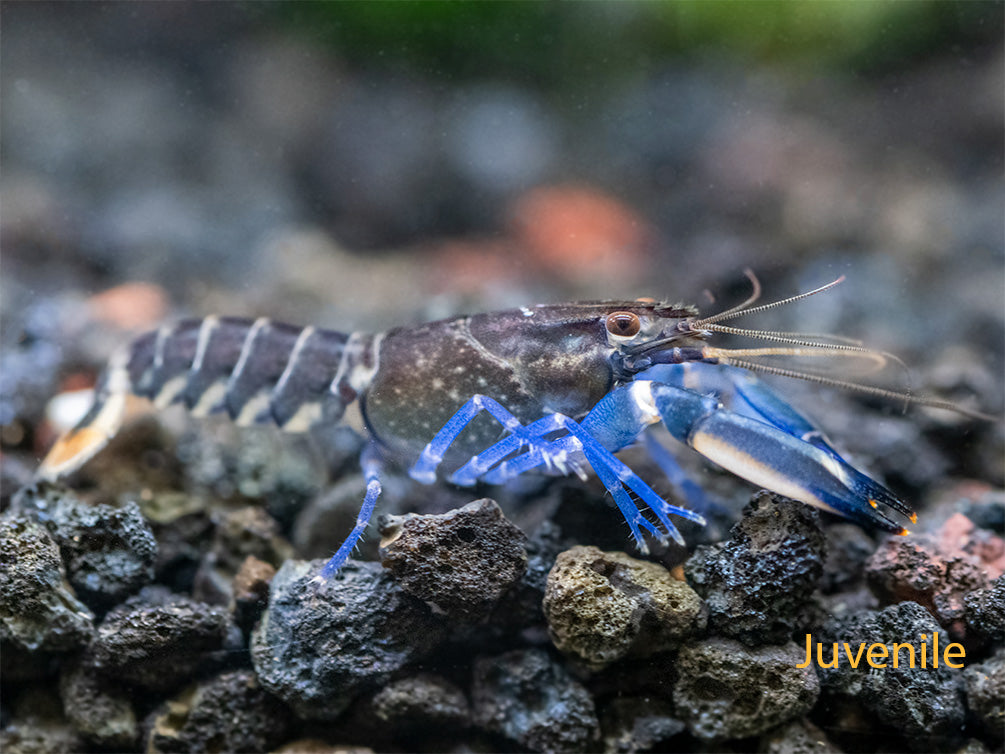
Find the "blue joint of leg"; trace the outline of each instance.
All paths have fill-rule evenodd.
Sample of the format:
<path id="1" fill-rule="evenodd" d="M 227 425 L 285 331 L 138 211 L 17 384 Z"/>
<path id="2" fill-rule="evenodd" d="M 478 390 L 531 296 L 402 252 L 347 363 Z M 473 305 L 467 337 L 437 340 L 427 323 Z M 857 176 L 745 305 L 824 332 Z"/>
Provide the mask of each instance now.
<path id="1" fill-rule="evenodd" d="M 666 531 L 674 540 L 683 545 L 685 541 L 667 515 L 672 514 L 677 515 L 702 525 L 706 522 L 701 515 L 689 510 L 670 505 L 661 497 L 633 471 L 615 456 L 573 420 L 563 417 L 565 427 L 580 440 L 583 450 L 591 464 L 607 487 L 611 489 L 603 475 L 609 472 L 614 476 L 618 486 L 623 485 L 637 494 L 653 511 L 663 525 Z"/>
<path id="2" fill-rule="evenodd" d="M 488 482 L 499 483 L 491 480 L 485 475 L 498 463 L 524 446 L 526 442 L 522 436 L 510 434 L 472 458 L 450 476 L 451 483 L 461 486 L 472 486 L 481 478 Z M 549 415 L 523 428 L 523 435 L 539 440 L 542 435 L 554 429 Z M 535 452 L 534 458 L 540 457 L 545 460 L 537 448 L 533 448 L 518 458 L 523 458 Z M 539 461 L 528 468 L 539 465 Z M 511 477 L 507 476 L 502 481 Z"/>
<path id="3" fill-rule="evenodd" d="M 377 500 L 381 492 L 381 485 L 379 479 L 379 474 L 381 466 L 381 459 L 375 446 L 371 444 L 365 448 L 361 457 L 361 464 L 367 485 L 366 492 L 356 523 L 353 529 L 329 561 L 325 564 L 320 573 L 320 578 L 325 579 L 331 578 L 345 563 L 357 545 L 372 517 Z"/>
<path id="4" fill-rule="evenodd" d="M 495 400 L 487 396 L 475 395 L 466 402 L 446 423 L 423 450 L 420 457 L 410 470 L 409 475 L 418 481 L 428 484 L 435 480 L 435 470 L 442 461 L 447 449 L 475 416 L 483 410 L 487 411 L 519 440 L 521 445 L 532 444 L 533 436 L 528 433 L 515 416 Z"/>

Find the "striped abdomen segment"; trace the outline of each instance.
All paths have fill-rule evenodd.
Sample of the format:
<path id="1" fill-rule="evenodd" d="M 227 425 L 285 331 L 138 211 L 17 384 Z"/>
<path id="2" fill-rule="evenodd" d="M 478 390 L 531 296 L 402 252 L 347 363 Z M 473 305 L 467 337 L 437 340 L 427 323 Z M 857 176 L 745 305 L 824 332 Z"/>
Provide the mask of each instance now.
<path id="1" fill-rule="evenodd" d="M 152 399 L 159 408 L 181 401 L 197 416 L 224 410 L 240 425 L 272 421 L 288 431 L 303 431 L 319 421 L 339 421 L 347 407 L 368 384 L 375 367 L 379 337 L 357 334 L 350 335 L 312 327 L 300 328 L 262 318 L 257 320 L 226 317 L 209 317 L 203 320 L 186 320 L 145 335 L 133 343 L 120 365 L 132 393 Z"/>

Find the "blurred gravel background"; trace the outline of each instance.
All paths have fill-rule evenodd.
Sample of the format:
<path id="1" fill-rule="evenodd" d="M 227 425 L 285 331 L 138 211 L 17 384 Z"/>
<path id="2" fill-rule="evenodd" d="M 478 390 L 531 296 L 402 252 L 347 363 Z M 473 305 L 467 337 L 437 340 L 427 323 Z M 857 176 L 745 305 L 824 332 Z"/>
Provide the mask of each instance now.
<path id="1" fill-rule="evenodd" d="M 1000 3 L 441 4 L 3 3 L 2 12 L 0 155 L 0 417 L 4 508 L 54 436 L 45 405 L 59 391 L 89 385 L 116 343 L 165 319 L 220 313 L 274 318 L 344 330 L 372 330 L 460 313 L 568 299 L 651 296 L 695 303 L 705 312 L 732 306 L 750 291 L 742 269 L 755 270 L 772 300 L 846 276 L 847 283 L 807 302 L 742 321 L 741 326 L 842 333 L 895 353 L 913 368 L 887 377 L 888 387 L 942 396 L 1000 416 L 1005 400 L 1004 10 Z M 321 557 L 352 519 L 338 501 L 358 497 L 354 477 L 322 492 L 291 444 L 268 438 L 228 452 L 224 428 L 197 429 L 171 418 L 182 438 L 154 464 L 142 449 L 165 447 L 155 423 L 134 430 L 133 444 L 91 474 L 95 500 L 119 506 L 138 499 L 159 546 L 135 572 L 199 599 L 231 606 L 230 635 L 223 619 L 205 629 L 213 648 L 235 652 L 257 618 L 254 595 L 234 596 L 232 580 L 245 555 L 227 563 L 227 531 L 257 531 L 258 561 L 280 567 L 293 540 L 300 557 Z M 359 737 L 385 748 L 496 748 L 645 750 L 674 739 L 678 748 L 764 749 L 779 735 L 792 746 L 813 731 L 746 724 L 714 734 L 656 699 L 650 728 L 623 728 L 629 711 L 606 704 L 553 735 L 508 729 L 507 709 L 476 701 L 504 677 L 547 680 L 584 710 L 591 695 L 541 650 L 542 623 L 528 619 L 524 644 L 499 639 L 511 654 L 479 659 L 467 702 L 461 681 L 397 679 L 371 707 L 314 736 L 338 745 L 390 718 L 409 738 Z M 786 383 L 857 462 L 930 511 L 930 533 L 964 507 L 981 530 L 1001 535 L 1001 513 L 1002 427 Z M 80 699 L 89 659 L 64 654 L 89 638 L 22 655 L 5 647 L 3 719 L 8 743 L 31 751 L 25 713 L 62 673 L 62 699 Z M 837 738 L 849 750 L 897 749 L 909 734 L 883 709 L 861 723 L 835 690 L 806 726 L 841 717 Z M 161 750 L 202 750 L 213 733 L 152 733 L 163 694 L 141 681 L 145 744 Z M 116 750 L 133 746 L 141 728 L 96 733 L 66 710 L 75 727 L 47 748 Z M 628 543 L 583 535 L 562 501 L 542 513 L 504 511 L 528 531 L 553 514 L 567 539 L 623 550 Z M 865 588 L 858 577 L 875 542 L 841 535 L 838 553 L 866 552 L 841 570 L 824 570 L 825 592 Z M 247 661 L 200 687 L 198 699 L 236 699 L 255 680 Z M 958 734 L 925 741 L 935 748 L 995 745 L 992 710 Z M 266 520 L 232 520 L 213 506 L 236 498 L 268 506 Z M 528 567 L 541 581 L 559 549 L 537 530 Z M 245 703 L 280 732 L 294 718 L 269 695 Z M 620 682 L 577 668 L 596 701 L 611 697 Z M 864 609 L 900 605 L 905 593 L 873 585 Z M 285 737 L 225 740 L 247 751 L 302 737 L 297 723 Z M 104 620 L 163 609 L 167 596 L 148 596 Z M 726 500 L 745 500 L 750 490 L 718 476 L 709 481 Z M 135 588 L 84 601 L 100 616 Z M 473 497 L 442 491 L 425 512 L 446 510 Z M 387 504 L 399 512 L 422 507 L 407 490 Z M 813 702 L 805 698 L 768 726 L 800 716 Z M 429 735 L 430 721 L 457 728 L 456 736 Z M 187 493 L 160 495 L 180 473 Z M 388 689 L 428 703 L 416 712 Z M 698 647 L 685 660 L 694 665 L 715 652 Z M 10 524 L 13 537 L 35 537 L 34 530 Z M 129 452 L 146 464 L 131 477 Z M 957 619 L 932 607 L 944 627 Z M 71 581 L 82 600 L 90 587 Z M 342 451 L 352 469 L 352 441 Z"/>

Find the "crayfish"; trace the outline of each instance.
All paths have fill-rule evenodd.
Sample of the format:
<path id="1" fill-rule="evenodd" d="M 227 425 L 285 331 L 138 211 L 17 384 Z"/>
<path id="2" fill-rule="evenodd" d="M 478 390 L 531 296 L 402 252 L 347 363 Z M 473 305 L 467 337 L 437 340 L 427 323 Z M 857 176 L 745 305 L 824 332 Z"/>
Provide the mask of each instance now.
<path id="1" fill-rule="evenodd" d="M 900 534 L 908 533 L 886 510 L 916 522 L 915 513 L 898 496 L 845 461 L 819 429 L 756 377 L 755 371 L 807 378 L 900 399 L 902 394 L 767 365 L 757 359 L 768 356 L 850 356 L 883 363 L 889 355 L 835 339 L 733 328 L 720 322 L 805 298 L 840 282 L 770 304 L 752 307 L 760 291 L 756 278 L 749 274 L 755 293 L 743 304 L 702 319 L 694 307 L 645 299 L 534 306 L 456 318 L 369 335 L 218 316 L 178 322 L 143 335 L 113 357 L 96 389 L 94 404 L 78 425 L 59 440 L 40 466 L 39 476 L 52 479 L 75 470 L 104 446 L 122 424 L 127 393 L 151 399 L 158 408 L 181 402 L 196 416 L 225 410 L 238 425 L 271 422 L 292 433 L 341 421 L 348 407 L 357 401 L 369 443 L 360 460 L 368 486 L 355 527 L 321 573 L 331 577 L 349 557 L 371 517 L 380 491 L 380 471 L 387 461 L 409 465 L 412 478 L 430 484 L 445 462 L 453 484 L 502 483 L 534 468 L 564 474 L 592 468 L 614 499 L 641 551 L 647 550 L 643 531 L 665 542 L 668 537 L 684 543 L 670 516 L 704 524 L 700 512 L 668 503 L 613 453 L 645 439 L 659 465 L 683 491 L 701 495 L 664 447 L 645 433 L 660 422 L 672 437 L 729 471 L 757 485 L 867 525 Z M 779 345 L 747 349 L 719 349 L 706 343 L 716 331 L 757 337 Z M 957 408 L 941 401 L 908 399 L 943 408 Z"/>

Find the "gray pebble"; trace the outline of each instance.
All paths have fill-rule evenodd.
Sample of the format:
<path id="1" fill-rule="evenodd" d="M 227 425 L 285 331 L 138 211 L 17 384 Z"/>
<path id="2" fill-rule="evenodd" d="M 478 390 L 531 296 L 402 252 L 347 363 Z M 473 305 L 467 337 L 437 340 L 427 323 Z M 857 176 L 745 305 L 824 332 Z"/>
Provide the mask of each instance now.
<path id="1" fill-rule="evenodd" d="M 684 567 L 688 581 L 705 601 L 709 610 L 709 627 L 714 632 L 743 641 L 749 645 L 784 642 L 790 638 L 822 575 L 826 544 L 816 511 L 809 506 L 766 491 L 756 493 L 744 510 L 742 520 L 733 527 L 728 540 L 715 545 L 699 547 Z"/>
<path id="2" fill-rule="evenodd" d="M 805 653 L 793 642 L 778 646 L 763 646 L 753 650 L 734 640 L 715 638 L 685 647 L 680 652 L 677 668 L 679 676 L 673 695 L 678 714 L 685 720 L 691 733 L 700 739 L 714 741 L 758 735 L 780 724 L 805 714 L 815 704 L 820 688 L 813 666 L 800 669 Z"/>
<path id="3" fill-rule="evenodd" d="M 968 707 L 972 715 L 989 736 L 988 742 L 993 745 L 997 742 L 999 746 L 1003 740 L 1002 736 L 1005 731 L 1005 650 L 999 650 L 993 657 L 982 663 L 969 666 L 964 672 L 964 680 Z"/>
<path id="4" fill-rule="evenodd" d="M 526 538 L 520 530 L 506 519 L 495 500 L 482 499 L 440 515 L 422 515 L 386 516 L 381 520 L 382 548 L 382 563 L 405 592 L 428 603 L 451 617 L 467 621 L 477 621 L 487 616 L 499 600 L 524 574 L 527 568 Z"/>
<path id="5" fill-rule="evenodd" d="M 222 674 L 187 689 L 152 712 L 145 724 L 144 750 L 152 754 L 158 752 L 196 752 L 217 751 L 248 752 L 268 751 L 284 740 L 290 720 L 288 710 L 276 699 L 262 689 L 251 670 L 239 670 Z"/>
<path id="6" fill-rule="evenodd" d="M 928 668 L 920 668 L 920 656 L 914 668 L 910 668 L 905 649 L 904 659 L 897 668 L 892 667 L 892 659 L 886 661 L 887 668 L 853 668 L 840 654 L 837 668 L 819 667 L 821 686 L 829 693 L 851 698 L 876 715 L 881 722 L 902 733 L 912 748 L 922 751 L 945 748 L 947 737 L 958 735 L 964 719 L 964 709 L 961 691 L 962 675 L 959 670 L 946 667 L 943 662 L 935 669 L 928 658 Z M 878 611 L 865 611 L 845 619 L 832 620 L 813 636 L 813 641 L 823 643 L 825 662 L 832 662 L 832 648 L 834 641 L 854 648 L 861 644 L 921 643 L 921 634 L 926 634 L 930 651 L 933 633 L 939 631 L 942 649 L 951 641 L 926 609 L 914 602 L 903 602 Z"/>
<path id="7" fill-rule="evenodd" d="M 264 687 L 291 706 L 297 715 L 306 719 L 334 719 L 364 690 L 387 683 L 395 673 L 425 657 L 444 636 L 444 628 L 425 605 L 405 594 L 377 563 L 348 562 L 333 578 L 319 582 L 318 575 L 325 561 L 288 561 L 280 568 L 271 582 L 269 607 L 251 637 L 252 662 Z"/>
<path id="8" fill-rule="evenodd" d="M 86 667 L 78 662 L 64 666 L 60 680 L 60 694 L 66 715 L 79 734 L 87 740 L 102 748 L 123 751 L 135 749 L 139 735 L 139 727 L 131 701 L 131 696 L 121 685 L 100 676 L 91 668 Z"/>
<path id="9" fill-rule="evenodd" d="M 678 647 L 684 639 L 704 629 L 706 616 L 702 601 L 686 583 L 677 580 L 661 565 L 638 560 L 619 552 L 606 553 L 595 547 L 577 546 L 560 554 L 550 573 L 544 600 L 544 608 L 551 636 L 557 648 L 583 661 L 591 668 L 598 669 L 627 656 L 643 657 Z"/>
<path id="10" fill-rule="evenodd" d="M 58 546 L 44 527 L 23 517 L 13 517 L 0 521 L 0 638 L 12 640 L 26 649 L 61 651 L 80 647 L 89 640 L 93 632 L 93 614 L 76 596 L 65 578 Z"/>
<path id="11" fill-rule="evenodd" d="M 86 662 L 105 676 L 146 689 L 167 690 L 189 681 L 198 674 L 212 668 L 218 659 L 214 654 L 227 647 L 232 628 L 227 610 L 155 588 L 148 588 L 109 612 L 98 628 L 96 635 L 86 654 Z"/>
<path id="12" fill-rule="evenodd" d="M 137 591 L 152 580 L 158 547 L 150 527 L 135 502 L 129 502 L 120 508 L 109 505 L 84 503 L 69 491 L 61 487 L 42 484 L 27 486 L 15 496 L 14 507 L 45 526 L 59 545 L 70 582 L 83 602 L 100 611 L 116 604 Z"/>
<path id="13" fill-rule="evenodd" d="M 599 735 L 599 726 L 593 701 L 588 691 L 570 676 L 565 669 L 542 650 L 530 649 L 513 651 L 496 657 L 478 659 L 475 663 L 472 700 L 476 722 L 488 730 L 502 735 L 529 750 L 545 752 L 562 751 L 584 751 Z"/>

